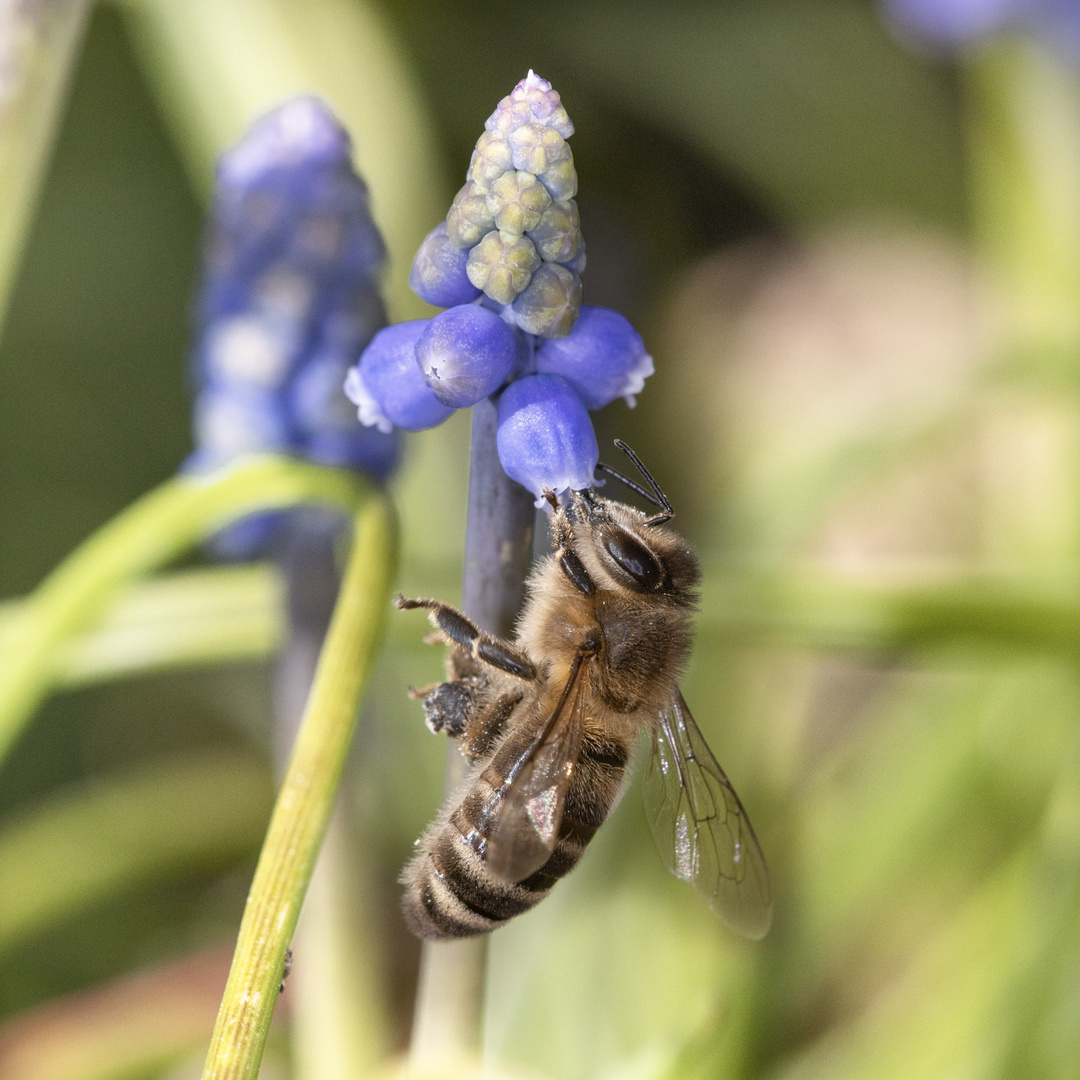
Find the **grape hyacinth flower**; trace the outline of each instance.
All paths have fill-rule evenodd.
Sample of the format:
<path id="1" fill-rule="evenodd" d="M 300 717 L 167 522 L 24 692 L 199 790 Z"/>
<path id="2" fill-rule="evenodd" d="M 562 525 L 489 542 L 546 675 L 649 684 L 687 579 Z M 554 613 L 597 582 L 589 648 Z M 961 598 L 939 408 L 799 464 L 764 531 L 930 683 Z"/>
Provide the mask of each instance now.
<path id="1" fill-rule="evenodd" d="M 272 451 L 297 455 L 318 463 L 358 470 L 382 481 L 397 461 L 398 439 L 390 429 L 359 427 L 341 384 L 350 365 L 387 320 L 377 286 L 386 251 L 369 212 L 367 187 L 352 168 L 350 139 L 325 104 L 315 97 L 298 97 L 262 116 L 218 162 L 197 311 L 198 331 L 194 354 L 197 399 L 195 409 L 196 450 L 185 466 L 194 473 L 214 469 L 245 453 Z M 276 529 L 284 515 L 266 513 L 226 531 L 216 544 L 222 554 L 241 556 L 256 552 Z"/>
<path id="2" fill-rule="evenodd" d="M 585 266 L 585 249 L 576 202 L 577 176 L 568 142 L 574 127 L 551 84 L 530 71 L 489 117 L 471 159 L 466 180 L 445 218 L 422 242 L 411 269 L 409 285 L 425 301 L 447 309 L 429 320 L 393 326 L 375 336 L 344 384 L 363 424 L 388 432 L 396 427 L 415 431 L 438 424 L 453 411 L 493 397 L 498 409 L 497 450 L 504 472 L 536 495 L 538 506 L 545 487 L 558 492 L 592 486 L 599 453 L 589 414 L 622 396 L 632 408 L 654 366 L 640 336 L 620 313 L 582 305 L 581 273 Z"/>
<path id="3" fill-rule="evenodd" d="M 1031 33 L 1075 63 L 1080 61 L 1080 4 L 1075 0 L 884 0 L 884 8 L 897 25 L 933 43 L 950 47 L 961 47 L 990 34 L 1011 31 Z"/>

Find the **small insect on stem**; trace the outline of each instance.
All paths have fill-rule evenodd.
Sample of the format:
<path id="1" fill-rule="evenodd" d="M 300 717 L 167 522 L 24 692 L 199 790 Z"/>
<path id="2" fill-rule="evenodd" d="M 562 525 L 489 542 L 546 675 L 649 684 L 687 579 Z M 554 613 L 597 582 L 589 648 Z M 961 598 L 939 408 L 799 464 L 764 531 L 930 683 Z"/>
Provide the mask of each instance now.
<path id="1" fill-rule="evenodd" d="M 291 972 L 293 961 L 293 951 L 289 947 L 286 951 L 283 964 L 283 968 L 281 980 L 279 984 L 279 994 L 283 992 L 285 988 L 285 983 Z"/>

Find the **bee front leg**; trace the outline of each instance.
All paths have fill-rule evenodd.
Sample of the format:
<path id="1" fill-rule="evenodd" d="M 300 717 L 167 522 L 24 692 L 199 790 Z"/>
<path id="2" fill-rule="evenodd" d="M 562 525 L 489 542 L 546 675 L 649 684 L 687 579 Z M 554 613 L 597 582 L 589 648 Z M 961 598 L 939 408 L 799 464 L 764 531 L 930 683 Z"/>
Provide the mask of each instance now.
<path id="1" fill-rule="evenodd" d="M 551 489 L 545 489 L 545 496 L 552 507 L 551 524 L 552 544 L 555 556 L 562 571 L 573 586 L 586 596 L 593 596 L 597 590 L 589 573 L 573 548 L 573 531 L 565 513 Z"/>
<path id="2" fill-rule="evenodd" d="M 520 679 L 531 681 L 537 677 L 536 669 L 527 656 L 513 644 L 483 631 L 465 615 L 453 607 L 432 599 L 407 599 L 400 595 L 395 601 L 397 608 L 405 610 L 422 608 L 427 610 L 433 626 L 449 640 L 467 650 L 475 659 Z"/>

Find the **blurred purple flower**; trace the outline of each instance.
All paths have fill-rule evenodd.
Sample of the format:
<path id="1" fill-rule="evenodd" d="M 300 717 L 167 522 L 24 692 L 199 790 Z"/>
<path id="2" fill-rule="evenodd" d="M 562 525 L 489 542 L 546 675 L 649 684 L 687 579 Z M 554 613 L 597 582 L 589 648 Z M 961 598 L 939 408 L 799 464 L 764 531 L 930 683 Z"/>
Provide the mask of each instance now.
<path id="1" fill-rule="evenodd" d="M 897 25 L 932 42 L 947 46 L 961 46 L 987 35 L 1010 30 L 1026 32 L 1041 38 L 1074 62 L 1080 62 L 1080 2 L 1076 0 L 884 0 L 884 8 Z"/>
<path id="2" fill-rule="evenodd" d="M 219 158 L 207 233 L 194 354 L 196 389 L 195 451 L 186 466 L 190 471 L 217 468 L 243 453 L 273 451 L 295 454 L 324 464 L 352 468 L 384 480 L 397 462 L 398 434 L 359 429 L 342 387 L 347 370 L 386 319 L 377 286 L 386 251 L 369 212 L 367 189 L 352 167 L 350 138 L 325 105 L 315 97 L 300 97 L 285 103 L 255 122 L 238 143 Z M 259 529 L 251 526 L 237 533 L 248 552 L 257 548 Z M 260 515 L 264 540 L 281 515 Z"/>

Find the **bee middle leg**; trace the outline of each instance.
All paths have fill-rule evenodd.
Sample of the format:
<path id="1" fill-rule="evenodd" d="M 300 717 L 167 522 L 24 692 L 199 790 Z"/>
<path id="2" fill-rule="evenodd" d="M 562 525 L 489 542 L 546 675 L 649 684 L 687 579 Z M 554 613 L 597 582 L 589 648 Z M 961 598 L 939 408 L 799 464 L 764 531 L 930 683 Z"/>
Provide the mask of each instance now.
<path id="1" fill-rule="evenodd" d="M 475 659 L 518 678 L 529 681 L 536 679 L 537 675 L 535 667 L 525 654 L 512 643 L 483 631 L 464 614 L 451 606 L 432 599 L 408 599 L 400 596 L 394 601 L 397 607 L 404 610 L 422 608 L 427 610 L 432 624 L 450 641 L 468 651 Z"/>

